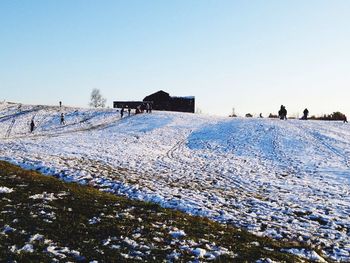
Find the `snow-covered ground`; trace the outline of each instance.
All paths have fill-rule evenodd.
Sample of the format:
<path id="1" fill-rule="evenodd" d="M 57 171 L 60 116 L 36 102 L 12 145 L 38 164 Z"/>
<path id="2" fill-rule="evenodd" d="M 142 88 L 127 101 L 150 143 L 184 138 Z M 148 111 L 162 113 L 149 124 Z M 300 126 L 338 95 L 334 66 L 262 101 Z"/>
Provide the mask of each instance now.
<path id="1" fill-rule="evenodd" d="M 176 208 L 192 214 L 206 216 L 217 221 L 230 223 L 245 228 L 258 235 L 266 235 L 274 238 L 304 242 L 322 250 L 331 259 L 339 261 L 350 261 L 350 125 L 339 122 L 326 122 L 293 120 L 283 121 L 271 119 L 233 119 L 181 113 L 157 112 L 128 117 L 121 120 L 118 112 L 113 109 L 99 110 L 11 104 L 2 103 L 0 107 L 0 158 L 30 169 L 37 169 L 44 173 L 60 177 L 68 181 L 74 181 L 99 187 L 104 190 L 158 203 L 165 207 Z M 29 134 L 29 124 L 33 116 L 37 126 L 33 133 Z M 66 114 L 66 125 L 60 125 L 60 111 Z"/>

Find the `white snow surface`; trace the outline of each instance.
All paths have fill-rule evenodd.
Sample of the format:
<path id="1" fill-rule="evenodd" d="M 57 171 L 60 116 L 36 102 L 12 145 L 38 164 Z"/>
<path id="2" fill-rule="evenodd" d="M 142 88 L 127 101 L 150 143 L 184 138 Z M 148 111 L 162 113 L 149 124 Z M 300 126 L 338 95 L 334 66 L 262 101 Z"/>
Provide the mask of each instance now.
<path id="1" fill-rule="evenodd" d="M 120 118 L 119 112 L 114 109 L 86 109 L 23 105 L 2 103 L 0 107 L 0 158 L 28 169 L 36 169 L 46 174 L 55 176 L 67 181 L 73 181 L 98 187 L 102 190 L 124 195 L 132 198 L 154 202 L 166 207 L 178 209 L 192 214 L 205 216 L 220 222 L 231 223 L 259 235 L 266 235 L 277 239 L 296 240 L 322 249 L 325 255 L 339 261 L 350 261 L 350 125 L 334 122 L 240 118 L 225 118 L 183 113 L 159 112 Z M 37 127 L 33 133 L 29 133 L 29 124 L 33 116 Z M 60 125 L 60 112 L 64 112 L 66 125 Z"/>
<path id="2" fill-rule="evenodd" d="M 328 262 L 326 261 L 321 257 L 314 251 L 309 251 L 305 249 L 299 249 L 291 248 L 293 249 L 289 249 L 281 250 L 288 253 L 296 255 L 300 257 L 308 259 L 313 262 L 318 262 L 324 263 Z"/>
<path id="3" fill-rule="evenodd" d="M 186 236 L 186 233 L 182 230 L 178 230 L 174 231 L 170 231 L 169 234 L 174 238 L 178 238 Z"/>
<path id="4" fill-rule="evenodd" d="M 13 192 L 13 189 L 11 188 L 6 187 L 2 186 L 0 186 L 0 193 L 9 193 Z"/>

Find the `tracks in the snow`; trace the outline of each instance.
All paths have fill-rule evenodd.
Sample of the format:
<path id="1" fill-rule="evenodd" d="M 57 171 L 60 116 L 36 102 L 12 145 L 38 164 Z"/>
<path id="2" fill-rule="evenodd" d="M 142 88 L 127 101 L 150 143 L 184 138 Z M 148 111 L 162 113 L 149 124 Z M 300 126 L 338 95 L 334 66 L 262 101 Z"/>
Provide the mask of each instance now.
<path id="1" fill-rule="evenodd" d="M 185 145 L 189 135 L 190 134 L 192 133 L 192 130 L 191 130 L 183 136 L 180 140 L 175 143 L 175 145 L 168 150 L 165 155 L 160 156 L 158 159 L 165 165 L 169 160 L 172 161 L 180 161 L 178 157 L 177 155 L 176 157 L 176 153 L 179 153 L 180 151 Z"/>
<path id="2" fill-rule="evenodd" d="M 53 137 L 57 137 L 68 134 L 72 134 L 76 133 L 89 131 L 96 130 L 104 129 L 111 126 L 116 123 L 117 120 L 113 120 L 113 121 L 106 123 L 99 124 L 97 125 L 93 125 L 89 127 L 77 129 L 75 130 L 70 130 L 58 132 L 49 133 L 26 135 L 19 136 L 15 136 L 5 139 L 12 139 L 31 138 L 38 138 Z"/>
<path id="3" fill-rule="evenodd" d="M 92 124 L 86 127 L 84 127 L 77 129 L 72 130 L 72 129 L 60 131 L 49 132 L 43 133 L 23 134 L 19 136 L 13 136 L 1 139 L 8 140 L 14 139 L 31 138 L 38 138 L 53 137 L 57 137 L 68 134 L 72 134 L 82 132 L 105 129 L 112 126 L 121 119 L 118 116 L 116 119 L 112 119 L 111 121 L 94 125 Z M 86 123 L 93 118 L 91 117 L 92 118 L 84 119 L 84 120 L 77 123 L 71 124 L 69 125 L 73 127 L 80 124 L 85 123 Z M 61 129 L 66 127 L 68 126 L 60 126 L 56 129 Z"/>
<path id="4" fill-rule="evenodd" d="M 316 141 L 322 144 L 322 146 L 326 148 L 326 149 L 342 159 L 346 167 L 350 168 L 350 156 L 346 153 L 341 152 L 338 148 L 333 146 L 329 143 L 328 144 L 327 140 L 331 140 L 327 136 L 323 135 L 318 132 L 313 132 L 309 133 L 314 137 Z"/>
<path id="5" fill-rule="evenodd" d="M 187 139 L 186 137 L 185 139 L 183 139 L 176 143 L 166 154 L 167 158 L 171 160 L 176 160 L 176 158 L 175 153 L 179 151 L 184 145 Z"/>

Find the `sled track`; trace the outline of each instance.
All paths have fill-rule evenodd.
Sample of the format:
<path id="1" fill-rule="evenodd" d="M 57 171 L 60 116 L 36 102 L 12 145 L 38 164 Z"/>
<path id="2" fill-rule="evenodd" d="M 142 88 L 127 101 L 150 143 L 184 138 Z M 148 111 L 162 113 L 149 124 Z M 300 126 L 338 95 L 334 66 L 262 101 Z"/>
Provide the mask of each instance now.
<path id="1" fill-rule="evenodd" d="M 306 138 L 307 140 L 312 141 L 315 148 L 320 152 L 324 152 L 324 148 L 325 149 L 342 159 L 346 167 L 350 168 L 350 152 L 346 152 L 345 154 L 340 151 L 335 147 L 328 143 L 329 142 L 325 141 L 330 139 L 325 135 L 319 134 L 321 133 L 316 133 L 308 128 L 307 129 L 307 133 L 304 134 L 309 138 Z M 344 136 L 344 134 L 339 134 L 339 132 L 335 132 L 336 135 L 342 137 L 340 136 Z M 306 129 L 298 126 L 298 129 L 304 130 Z M 350 144 L 346 143 L 346 145 L 350 146 Z"/>
<path id="2" fill-rule="evenodd" d="M 278 141 L 278 134 L 276 126 L 271 126 L 266 131 L 260 123 L 253 127 L 255 128 L 243 126 L 235 133 L 240 133 L 245 134 L 240 130 L 244 131 L 248 130 L 251 132 L 243 139 L 249 138 L 249 141 L 239 142 L 237 146 L 235 135 L 229 138 L 228 143 L 230 145 L 234 145 L 233 152 L 238 151 L 243 151 L 243 160 L 246 155 L 249 158 L 254 158 L 256 161 L 255 165 L 257 165 L 266 172 L 270 174 L 275 170 L 275 165 L 285 169 L 289 166 L 281 163 L 285 162 L 286 156 L 280 148 Z M 266 144 L 270 145 L 270 150 L 267 152 L 261 149 L 260 150 L 260 145 L 263 141 L 264 138 Z M 261 160 L 266 160 L 273 161 L 271 165 Z M 273 164 L 277 160 L 279 164 Z M 254 165 L 251 169 L 256 170 Z M 251 162 L 248 158 L 247 162 Z"/>
<path id="3" fill-rule="evenodd" d="M 183 160 L 176 155 L 177 152 L 183 154 L 187 152 L 181 150 L 185 147 L 185 145 L 187 138 L 185 138 L 174 145 L 167 153 L 166 157 L 171 160 L 172 160 L 183 161 L 184 165 L 193 170 L 193 173 L 189 174 L 177 175 L 177 180 L 180 180 L 184 182 L 195 183 L 197 184 L 196 188 L 200 187 L 204 191 L 206 191 L 215 195 L 219 194 L 221 196 L 231 195 L 236 190 L 240 189 L 241 193 L 239 194 L 250 196 L 249 192 L 252 193 L 256 191 L 255 187 L 254 189 L 241 182 L 242 178 L 238 178 L 232 174 L 224 174 L 219 171 L 213 170 L 209 163 L 210 161 L 205 159 L 196 161 L 196 165 L 194 167 L 192 162 L 186 164 L 186 156 L 184 156 Z M 211 149 L 214 147 L 206 141 L 199 141 L 206 146 L 203 148 Z M 203 176 L 207 177 L 209 175 L 199 175 L 204 172 L 209 172 L 210 175 L 207 182 L 205 179 L 203 182 Z M 213 151 L 217 154 L 222 154 L 219 146 L 218 148 Z M 233 155 L 234 146 L 233 148 L 225 149 Z M 227 139 L 230 142 L 235 140 L 235 137 L 231 137 Z M 249 148 L 249 143 L 245 143 L 243 148 Z M 219 181 L 222 183 L 224 183 L 219 186 L 214 185 Z M 255 140 L 258 140 L 261 135 L 260 134 L 256 136 Z M 227 189 L 222 185 L 224 185 L 231 186 Z M 189 134 L 190 134 L 194 131 L 191 130 Z"/>
<path id="4" fill-rule="evenodd" d="M 36 106 L 33 108 L 25 110 L 21 110 L 21 105 L 22 107 L 21 103 L 20 106 L 17 106 L 19 111 L 17 113 L 11 114 L 1 117 L 0 118 L 0 122 L 6 121 L 12 119 L 12 118 L 16 118 L 20 116 L 35 112 L 37 112 L 44 108 L 44 106 L 38 105 L 40 106 Z"/>
<path id="5" fill-rule="evenodd" d="M 5 137 L 8 138 L 10 135 L 12 131 L 12 129 L 15 124 L 16 118 L 13 118 L 10 124 L 10 125 L 7 130 Z M 17 109 L 17 113 L 21 113 L 21 109 L 22 105 L 20 103 Z"/>
<path id="6" fill-rule="evenodd" d="M 18 104 L 14 105 L 8 106 L 7 107 L 0 109 L 0 111 L 5 111 L 5 112 L 11 109 L 12 108 L 16 109 L 16 108 L 18 109 L 21 105 L 22 104 Z M 14 114 L 9 114 L 7 115 L 0 116 L 0 120 L 2 120 L 2 119 L 10 116 Z"/>
<path id="7" fill-rule="evenodd" d="M 341 152 L 336 148 L 331 145 L 327 142 L 326 143 L 327 136 L 322 135 L 318 133 L 313 132 L 309 133 L 314 137 L 316 141 L 320 142 L 324 147 L 336 155 L 344 160 L 344 163 L 346 167 L 350 168 L 350 157 L 349 157 Z"/>
<path id="8" fill-rule="evenodd" d="M 20 136 L 16 136 L 7 138 L 1 138 L 4 139 L 9 140 L 13 139 L 30 138 L 37 138 L 54 137 L 58 137 L 67 134 L 71 134 L 76 133 L 89 131 L 96 130 L 100 130 L 105 129 L 109 127 L 111 127 L 115 124 L 116 120 L 113 120 L 113 121 L 92 126 L 75 130 L 71 130 L 59 132 L 52 133 L 38 134 L 32 134 L 30 135 L 28 134 Z"/>
<path id="9" fill-rule="evenodd" d="M 158 158 L 165 166 L 169 168 L 167 165 L 165 165 L 168 161 L 167 160 L 173 161 L 177 161 L 179 158 L 180 157 L 176 156 L 176 152 L 178 152 L 184 147 L 188 137 L 192 132 L 192 130 L 190 130 L 188 134 L 185 135 L 182 139 L 175 143 L 175 144 L 171 149 L 167 151 L 165 155 L 161 156 Z"/>
<path id="10" fill-rule="evenodd" d="M 283 169 L 287 169 L 286 173 L 287 172 L 290 172 L 290 169 L 288 169 L 289 165 L 285 163 L 288 161 L 288 158 L 281 148 L 281 147 L 278 141 L 278 133 L 276 130 L 276 128 L 273 129 L 272 139 L 272 143 L 273 155 L 275 158 L 280 164 L 277 165 Z"/>
<path id="11" fill-rule="evenodd" d="M 175 152 L 179 151 L 184 145 L 187 139 L 188 138 L 184 139 L 183 139 L 175 144 L 166 154 L 167 158 L 171 159 L 169 160 L 173 160 L 177 159 L 175 155 Z"/>
<path id="12" fill-rule="evenodd" d="M 50 117 L 52 117 L 52 115 L 48 114 L 47 114 L 41 119 L 42 120 L 38 122 L 36 126 L 36 131 L 39 127 L 43 126 L 42 125 L 45 121 L 46 120 Z M 56 110 L 51 112 L 56 112 L 54 113 L 58 112 L 59 114 L 59 110 Z"/>
<path id="13" fill-rule="evenodd" d="M 89 114 L 85 113 L 83 113 L 83 117 L 82 120 L 79 121 L 74 123 L 66 124 L 62 126 L 59 126 L 54 129 L 59 130 L 69 127 L 72 127 L 76 125 L 78 125 L 85 124 L 85 123 L 89 124 L 89 121 L 95 117 L 96 116 L 89 116 Z M 42 130 L 45 131 L 49 131 L 47 130 Z"/>
<path id="14" fill-rule="evenodd" d="M 293 154 L 286 154 L 286 151 L 283 150 L 281 146 L 282 145 L 284 145 L 279 142 L 279 138 L 283 137 L 283 133 L 281 129 L 280 134 L 276 131 L 273 136 L 273 144 L 274 150 L 276 153 L 276 158 L 280 164 L 278 164 L 278 168 L 279 166 L 284 172 L 286 176 L 290 175 L 305 175 L 305 173 L 308 173 L 313 171 L 309 171 L 303 170 L 303 163 L 299 160 L 295 158 Z M 298 129 L 300 129 L 300 127 L 298 127 L 292 126 Z"/>

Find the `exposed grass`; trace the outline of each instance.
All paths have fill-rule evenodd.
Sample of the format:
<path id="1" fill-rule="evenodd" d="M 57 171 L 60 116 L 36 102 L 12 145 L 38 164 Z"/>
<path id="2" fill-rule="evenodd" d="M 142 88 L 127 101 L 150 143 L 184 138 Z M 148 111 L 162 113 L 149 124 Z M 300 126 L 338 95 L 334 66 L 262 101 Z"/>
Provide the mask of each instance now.
<path id="1" fill-rule="evenodd" d="M 185 262 L 194 261 L 199 258 L 192 251 L 196 248 L 205 249 L 208 253 L 201 261 L 209 260 L 209 255 L 215 256 L 218 262 L 254 262 L 259 259 L 268 258 L 281 262 L 303 262 L 295 256 L 279 252 L 281 248 L 298 247 L 298 245 L 281 243 L 267 238 L 257 237 L 244 231 L 229 226 L 216 223 L 203 218 L 190 216 L 180 212 L 162 208 L 157 205 L 132 200 L 99 191 L 93 188 L 72 183 L 66 183 L 52 177 L 44 176 L 36 172 L 24 170 L 5 162 L 0 162 L 0 187 L 6 187 L 14 189 L 12 193 L 0 193 L 0 261 L 10 262 L 16 260 L 20 262 L 85 261 L 96 260 L 100 262 L 131 262 L 135 261 L 160 262 L 165 260 Z M 183 230 L 187 235 L 176 238 L 171 235 L 171 231 Z M 31 252 L 20 251 L 26 245 Z M 29 241 L 36 234 L 40 234 L 35 241 Z"/>

